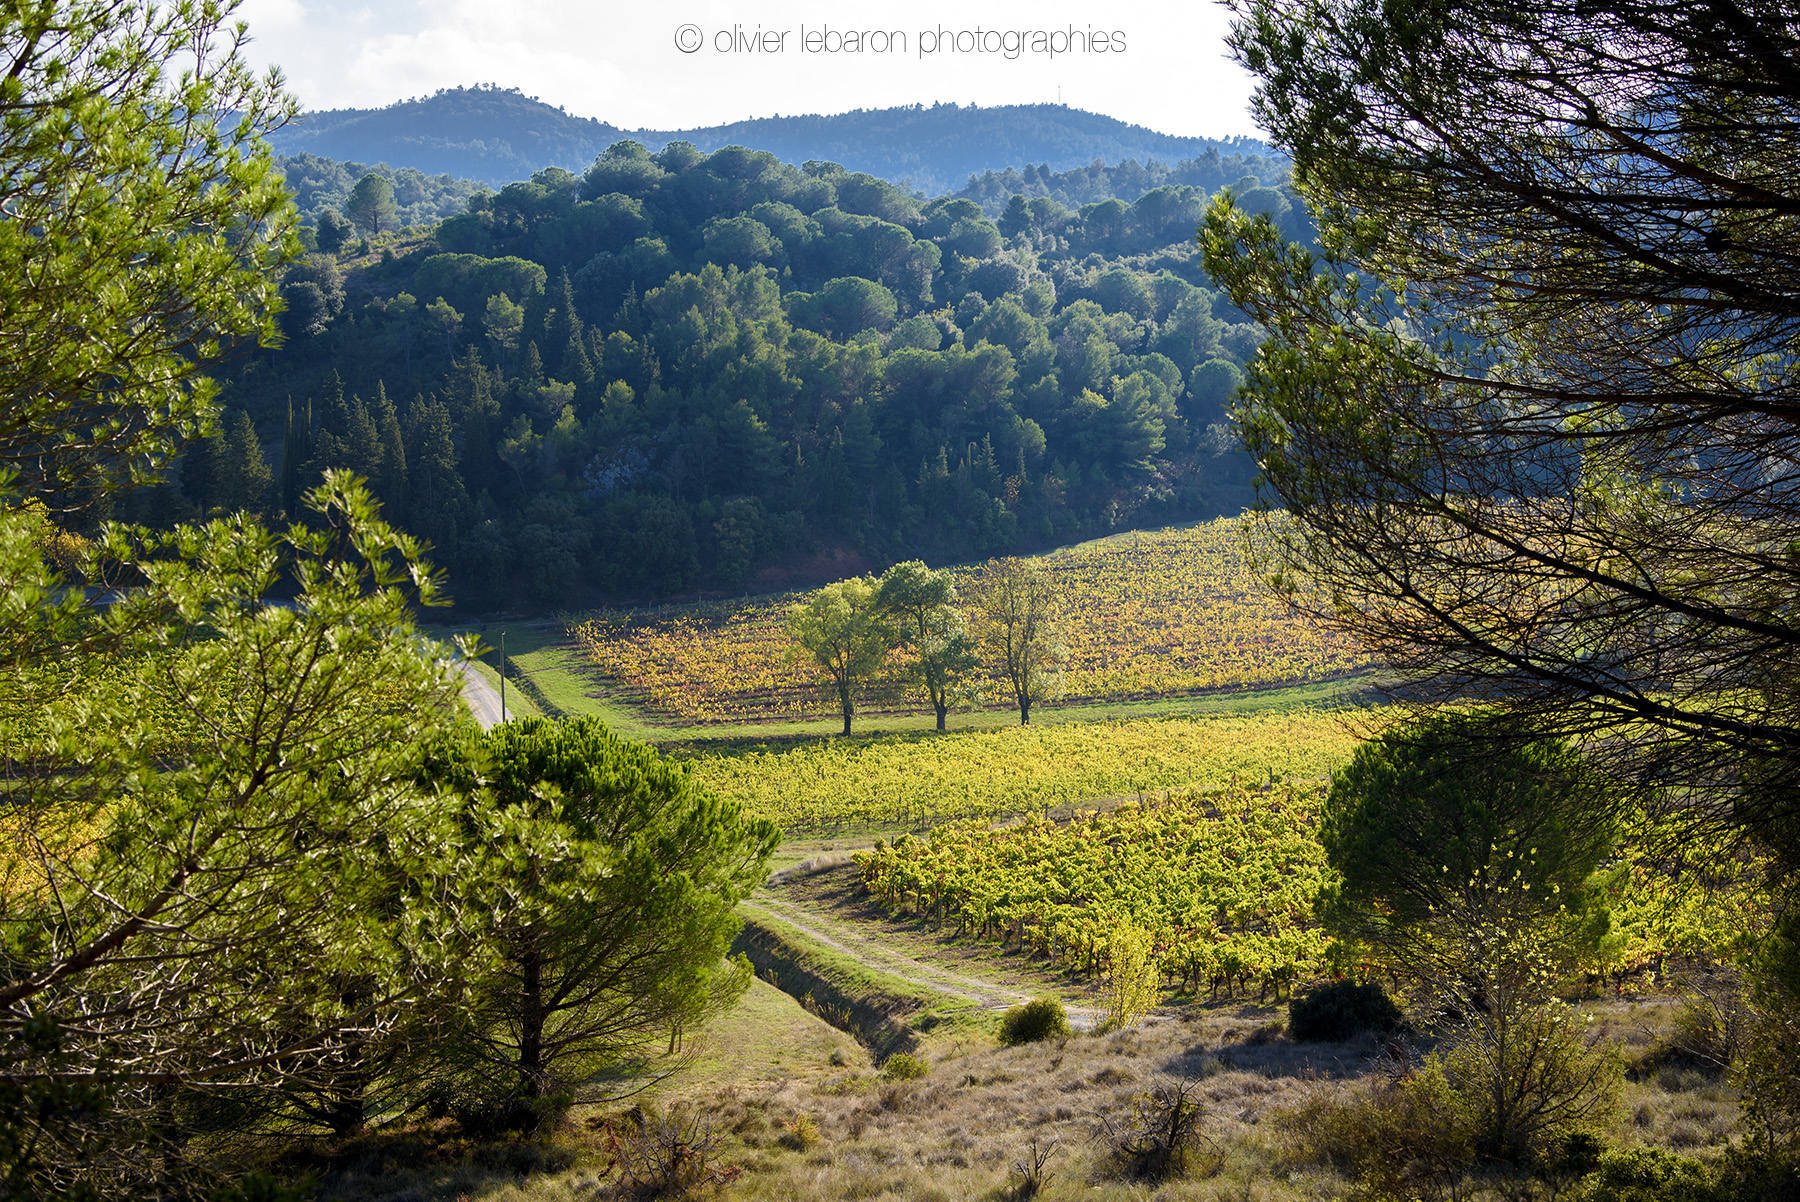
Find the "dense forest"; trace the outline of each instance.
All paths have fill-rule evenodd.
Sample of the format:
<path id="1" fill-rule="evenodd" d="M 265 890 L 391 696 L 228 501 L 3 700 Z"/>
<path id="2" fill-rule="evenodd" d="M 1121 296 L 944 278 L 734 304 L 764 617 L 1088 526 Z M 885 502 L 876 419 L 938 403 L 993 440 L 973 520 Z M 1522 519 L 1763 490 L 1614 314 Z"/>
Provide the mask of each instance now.
<path id="1" fill-rule="evenodd" d="M 1192 236 L 1206 194 L 1179 183 L 1071 209 L 1047 196 L 1011 198 L 996 221 L 966 197 L 922 201 L 888 182 L 830 164 L 785 165 L 769 153 L 672 145 L 655 154 L 628 140 L 610 147 L 581 177 L 555 168 L 471 201 L 424 238 L 381 241 L 363 255 L 312 254 L 286 274 L 286 345 L 241 359 L 226 373 L 223 433 L 187 454 L 179 485 L 138 497 L 134 516 L 162 521 L 249 504 L 296 513 L 299 493 L 329 466 L 351 467 L 371 480 L 391 519 L 429 539 L 467 604 L 573 604 L 599 595 L 662 596 L 706 588 L 751 589 L 762 570 L 830 549 L 885 563 L 919 554 L 938 561 L 991 555 L 1129 525 L 1211 515 L 1244 503 L 1251 469 L 1225 419 L 1225 407 L 1262 332 L 1207 287 Z M 1308 217 L 1286 192 L 1247 176 L 1233 187 L 1241 204 L 1273 213 L 1288 233 L 1306 239 Z"/>
<path id="2" fill-rule="evenodd" d="M 1257 139 L 1177 137 L 1059 104 L 981 106 L 944 103 L 842 113 L 775 116 L 687 130 L 626 130 L 593 118 L 580 118 L 510 88 L 451 88 L 381 108 L 310 112 L 269 136 L 276 153 L 409 166 L 423 172 L 483 181 L 497 188 L 553 165 L 580 172 L 612 143 L 634 139 L 653 152 L 680 140 L 708 153 L 733 145 L 766 150 L 786 161 L 828 160 L 936 195 L 961 187 L 971 176 L 1027 163 L 1043 163 L 1057 172 L 1097 162 L 1203 159 L 1212 153 L 1233 164 L 1234 174 L 1209 182 L 1213 188 L 1246 174 L 1273 177 L 1286 162 Z"/>
<path id="3" fill-rule="evenodd" d="M 1071 209 L 1115 198 L 1130 204 L 1156 188 L 1175 185 L 1192 187 L 1209 193 L 1251 177 L 1270 187 L 1286 183 L 1288 166 L 1284 159 L 1238 154 L 1221 155 L 1214 148 L 1197 157 L 1169 164 L 1153 159 L 1128 158 L 1111 165 L 1100 160 L 1058 171 L 1048 161 L 970 176 L 965 185 L 947 195 L 975 200 L 991 218 L 1000 216 L 1014 195 L 1050 198 Z M 415 168 L 335 160 L 302 151 L 294 156 L 277 156 L 302 220 L 315 229 L 327 209 L 342 215 L 355 184 L 370 173 L 388 180 L 394 191 L 399 226 L 426 225 L 463 213 L 470 197 L 488 187 L 481 181 L 441 174 L 429 176 Z M 1279 212 L 1286 201 L 1268 201 Z"/>
<path id="4" fill-rule="evenodd" d="M 276 158 L 302 220 L 315 228 L 326 209 L 343 214 L 355 185 L 371 173 L 390 182 L 396 206 L 395 219 L 400 226 L 431 225 L 465 210 L 469 198 L 488 187 L 482 182 L 445 174 L 429 175 L 409 165 L 396 168 L 385 162 L 373 164 L 336 160 L 305 152 Z"/>

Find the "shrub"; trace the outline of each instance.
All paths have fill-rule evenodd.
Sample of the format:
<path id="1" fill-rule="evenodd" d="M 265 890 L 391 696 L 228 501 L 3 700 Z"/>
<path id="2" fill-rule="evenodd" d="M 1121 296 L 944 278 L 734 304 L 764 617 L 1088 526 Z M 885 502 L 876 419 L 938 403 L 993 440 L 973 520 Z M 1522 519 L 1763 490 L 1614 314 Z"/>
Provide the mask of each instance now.
<path id="1" fill-rule="evenodd" d="M 1688 975 L 1677 983 L 1687 998 L 1676 1016 L 1666 1049 L 1669 1058 L 1683 1060 L 1717 1074 L 1732 1067 L 1754 1025 L 1754 1016 L 1745 993 L 1741 973 L 1728 966 L 1718 966 Z"/>
<path id="2" fill-rule="evenodd" d="M 924 1077 L 929 1071 L 929 1064 L 922 1058 L 904 1052 L 892 1054 L 885 1063 L 882 1075 L 886 1080 L 910 1080 Z"/>
<path id="3" fill-rule="evenodd" d="M 1128 1028 L 1149 1012 L 1156 1002 L 1160 972 L 1154 953 L 1154 942 L 1148 932 L 1128 922 L 1115 927 L 1108 939 L 1107 949 L 1109 966 L 1105 995 L 1107 1015 L 1103 1025 L 1105 1030 L 1114 1031 Z"/>
<path id="4" fill-rule="evenodd" d="M 609 1141 L 619 1173 L 619 1194 L 628 1197 L 681 1198 L 707 1185 L 729 1179 L 734 1171 L 717 1169 L 711 1162 L 721 1143 L 712 1131 L 711 1118 L 679 1105 L 664 1114 L 638 1110 L 622 1129 L 609 1129 Z"/>
<path id="5" fill-rule="evenodd" d="M 1590 1130 L 1616 1113 L 1617 1062 L 1580 1042 L 1563 1014 L 1546 1008 L 1520 1012 L 1505 1041 L 1488 1040 L 1479 1031 L 1466 1030 L 1398 1081 L 1321 1097 L 1292 1110 L 1282 1121 L 1308 1156 L 1347 1171 L 1362 1181 L 1369 1197 L 1437 1197 L 1457 1195 L 1474 1171 L 1499 1181 L 1578 1177 L 1599 1158 L 1602 1148 Z"/>
<path id="6" fill-rule="evenodd" d="M 1066 1037 L 1073 1034 L 1064 1007 L 1060 1001 L 1052 997 L 1041 997 L 1007 1010 L 1000 1021 L 998 1038 L 1001 1045 L 1008 1047 L 1045 1040 L 1054 1037 Z"/>
<path id="7" fill-rule="evenodd" d="M 1102 1119 L 1101 1134 L 1123 1174 L 1137 1180 L 1160 1181 L 1187 1173 L 1204 1141 L 1198 1125 L 1205 1111 L 1201 1083 L 1189 1080 L 1170 1080 L 1154 1087 L 1135 1100 L 1129 1120 Z"/>
<path id="8" fill-rule="evenodd" d="M 816 1122 L 809 1114 L 800 1113 L 784 1125 L 784 1132 L 779 1141 L 784 1146 L 795 1151 L 805 1151 L 817 1143 L 820 1137 L 820 1130 Z"/>
<path id="9" fill-rule="evenodd" d="M 1800 1161 L 1792 1156 L 1739 1143 L 1727 1151 L 1716 1167 L 1716 1179 L 1713 1193 L 1718 1202 L 1789 1202 L 1800 1197 Z"/>
<path id="10" fill-rule="evenodd" d="M 1368 1197 L 1437 1197 L 1453 1190 L 1476 1158 L 1470 1123 L 1464 1106 L 1435 1058 L 1396 1084 L 1319 1094 L 1277 1120 L 1294 1138 L 1303 1157 L 1326 1163 L 1359 1179 Z"/>
<path id="11" fill-rule="evenodd" d="M 1495 1009 L 1505 1015 L 1503 1024 L 1488 1014 L 1464 1029 L 1438 1053 L 1473 1128 L 1475 1147 L 1487 1158 L 1515 1165 L 1540 1161 L 1572 1133 L 1607 1123 L 1616 1112 L 1621 1071 L 1618 1057 L 1610 1051 L 1587 1045 L 1572 1007 L 1552 1002 Z"/>
<path id="12" fill-rule="evenodd" d="M 1398 1029 L 1402 1021 L 1400 1011 L 1378 984 L 1357 984 L 1347 980 L 1328 984 L 1311 990 L 1290 1002 L 1289 1034 L 1296 1042 L 1342 1042 L 1366 1031 L 1388 1033 Z"/>
<path id="13" fill-rule="evenodd" d="M 1027 1202 L 1039 1194 L 1050 1179 L 1049 1163 L 1059 1146 L 1055 1140 L 1045 1143 L 1035 1138 L 1012 1167 L 1012 1176 L 1019 1180 L 1010 1189 L 1011 1202 Z"/>
<path id="14" fill-rule="evenodd" d="M 1597 1169 L 1584 1182 L 1579 1196 L 1586 1202 L 1709 1202 L 1713 1196 L 1704 1167 L 1695 1160 L 1652 1148 L 1635 1148 L 1605 1154 L 1599 1158 Z"/>

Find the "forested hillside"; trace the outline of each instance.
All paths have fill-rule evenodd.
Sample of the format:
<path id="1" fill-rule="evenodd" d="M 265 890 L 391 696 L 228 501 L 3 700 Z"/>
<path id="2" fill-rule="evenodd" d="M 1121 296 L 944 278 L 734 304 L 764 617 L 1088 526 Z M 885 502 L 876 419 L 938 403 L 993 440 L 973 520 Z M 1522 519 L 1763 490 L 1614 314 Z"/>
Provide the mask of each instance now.
<path id="1" fill-rule="evenodd" d="M 395 220 L 399 226 L 433 225 L 464 210 L 470 197 L 487 187 L 482 182 L 445 174 L 428 175 L 411 166 L 395 168 L 384 162 L 373 164 L 336 160 L 305 152 L 290 156 L 278 156 L 277 164 L 283 172 L 302 221 L 315 226 L 326 209 L 342 215 L 355 185 L 370 173 L 387 180 L 394 190 Z"/>
<path id="2" fill-rule="evenodd" d="M 1207 288 L 1191 240 L 1205 193 L 1181 184 L 1071 210 L 1046 197 L 1013 199 L 996 222 L 966 197 L 921 202 L 890 183 L 828 164 L 795 168 L 766 153 L 672 146 L 656 154 L 628 141 L 612 147 L 581 177 L 556 169 L 475 199 L 429 237 L 343 262 L 318 254 L 289 270 L 286 346 L 239 362 L 226 385 L 227 433 L 188 454 L 180 485 L 137 503 L 162 518 L 251 504 L 294 513 L 299 492 L 329 466 L 349 466 L 370 479 L 393 520 L 430 540 L 466 602 L 553 604 L 755 586 L 759 572 L 825 551 L 838 559 L 975 558 L 1124 526 L 1233 511 L 1247 499 L 1249 472 L 1223 411 L 1261 332 Z M 1304 237 L 1304 210 L 1247 177 L 1240 198 L 1278 212 L 1289 231 Z"/>
<path id="3" fill-rule="evenodd" d="M 961 187 L 971 176 L 1032 162 L 1060 172 L 1096 162 L 1220 160 L 1223 174 L 1205 183 L 1214 188 L 1251 173 L 1272 183 L 1287 163 L 1258 140 L 1176 137 L 1062 105 L 963 106 L 945 103 L 824 115 L 779 116 L 685 130 L 626 130 L 594 118 L 580 118 L 508 88 L 454 88 L 381 108 L 310 112 L 269 138 L 278 153 L 393 165 L 487 182 L 497 188 L 553 165 L 580 172 L 613 142 L 630 137 L 653 151 L 682 140 L 707 153 L 732 145 L 767 151 L 786 161 L 828 160 L 936 195 Z"/>

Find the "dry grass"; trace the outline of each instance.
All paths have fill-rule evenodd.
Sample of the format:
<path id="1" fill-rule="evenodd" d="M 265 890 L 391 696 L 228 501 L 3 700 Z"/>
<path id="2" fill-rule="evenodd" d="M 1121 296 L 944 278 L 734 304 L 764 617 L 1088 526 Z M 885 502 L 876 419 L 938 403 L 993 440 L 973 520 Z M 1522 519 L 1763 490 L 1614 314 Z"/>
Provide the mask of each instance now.
<path id="1" fill-rule="evenodd" d="M 670 1082 L 652 1105 L 691 1107 L 720 1139 L 717 1163 L 739 1170 L 729 1183 L 704 1186 L 694 1196 L 750 1202 L 833 1199 L 917 1202 L 1014 1199 L 1023 1183 L 1014 1166 L 1049 1147 L 1038 1199 L 1087 1199 L 1093 1202 L 1301 1202 L 1348 1197 L 1353 1183 L 1301 1153 L 1278 1116 L 1321 1098 L 1375 1085 L 1376 1041 L 1301 1046 L 1276 1033 L 1277 1009 L 1251 1006 L 1207 1010 L 1191 1006 L 1122 1032 L 1002 1048 L 968 1038 L 927 1049 L 930 1072 L 916 1081 L 889 1081 L 861 1054 L 796 1056 L 754 1079 Z M 557 1162 L 533 1164 L 522 1150 L 511 1165 L 466 1160 L 441 1167 L 365 1162 L 357 1171 L 322 1177 L 323 1197 L 356 1202 L 596 1202 L 617 1195 L 607 1168 L 606 1124 L 626 1122 L 626 1103 L 610 1108 L 580 1108 L 554 1142 Z M 1655 1146 L 1705 1156 L 1733 1134 L 1737 1099 L 1721 1079 L 1689 1067 L 1658 1063 L 1677 1009 L 1672 1000 L 1592 1003 L 1592 1037 L 1615 1044 L 1633 1069 L 1610 1144 Z M 1170 1078 L 1198 1082 L 1206 1110 L 1200 1124 L 1207 1151 L 1189 1177 L 1153 1186 L 1122 1181 L 1097 1133 L 1108 1117 L 1120 1121 L 1146 1089 Z M 818 1130 L 815 1141 L 793 1138 L 808 1120 Z"/>

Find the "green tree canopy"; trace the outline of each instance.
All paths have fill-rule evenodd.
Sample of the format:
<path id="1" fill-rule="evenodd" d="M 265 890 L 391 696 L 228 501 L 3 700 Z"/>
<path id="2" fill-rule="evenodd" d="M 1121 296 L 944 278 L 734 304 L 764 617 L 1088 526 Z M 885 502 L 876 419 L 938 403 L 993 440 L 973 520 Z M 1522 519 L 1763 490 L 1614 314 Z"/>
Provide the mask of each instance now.
<path id="1" fill-rule="evenodd" d="M 414 542 L 379 521 L 361 488 L 336 475 L 312 496 L 319 526 L 270 535 L 245 517 L 163 535 L 111 527 L 77 565 L 84 581 L 110 593 L 106 609 L 48 571 L 17 514 L 0 515 L 0 608 L 6 615 L 0 657 L 9 670 L 0 697 L 6 910 L 0 929 L 7 969 L 0 990 L 0 1060 L 10 1087 L 37 1101 L 6 1117 L 19 1123 L 0 1144 L 0 1168 L 22 1171 L 42 1189 L 103 1181 L 105 1191 L 182 1168 L 183 1157 L 138 1159 L 138 1140 L 166 1114 L 172 1093 L 276 1094 L 337 1062 L 347 1041 L 375 1038 L 452 971 L 453 944 L 439 941 L 423 908 L 401 922 L 387 905 L 397 856 L 436 874 L 449 866 L 438 805 L 411 785 L 415 739 L 449 723 L 457 704 L 457 680 L 411 636 L 408 581 L 434 599 Z M 102 1103 L 67 1111 L 56 1101 L 71 1084 L 94 1089 Z M 299 585 L 291 608 L 263 600 L 283 576 Z"/>
<path id="2" fill-rule="evenodd" d="M 1294 157 L 1294 184 L 1319 217 L 1318 255 L 1285 243 L 1273 224 L 1223 203 L 1209 211 L 1204 238 L 1207 271 L 1272 333 L 1248 371 L 1243 434 L 1281 519 L 1268 525 L 1269 570 L 1294 598 L 1437 696 L 1498 695 L 1545 730 L 1590 736 L 1615 779 L 1687 790 L 1690 816 L 1787 839 L 1800 791 L 1799 630 L 1792 599 L 1800 589 L 1800 426 L 1795 359 L 1800 281 L 1800 140 L 1791 136 L 1800 90 L 1791 11 L 1723 4 L 1676 8 L 1648 2 L 1443 5 L 1346 0 L 1257 0 L 1242 6 L 1232 46 L 1262 82 L 1255 104 L 1261 122 Z M 1745 764 L 1779 788 L 1740 789 Z"/>
<path id="3" fill-rule="evenodd" d="M 738 808 L 695 784 L 687 769 L 643 745 L 624 742 L 592 718 L 553 722 L 527 717 L 480 733 L 469 729 L 427 756 L 421 780 L 461 797 L 471 860 L 478 864 L 472 900 L 483 917 L 476 938 L 492 954 L 492 971 L 473 979 L 460 1028 L 438 1048 L 464 1108 L 514 1127 L 550 1117 L 596 1075 L 640 1060 L 648 1044 L 695 1027 L 734 1002 L 749 982 L 748 964 L 725 957 L 739 924 L 734 907 L 761 881 L 780 834 L 772 822 L 743 818 Z"/>
<path id="4" fill-rule="evenodd" d="M 398 216 L 392 183 L 383 176 L 372 173 L 365 175 L 350 192 L 345 204 L 345 216 L 368 236 L 374 236 L 397 226 Z"/>
<path id="5" fill-rule="evenodd" d="M 896 632 L 879 609 L 876 581 L 864 577 L 835 582 L 817 591 L 805 602 L 791 606 L 788 615 L 788 630 L 795 642 L 795 655 L 816 666 L 824 683 L 839 703 L 843 719 L 843 734 L 850 735 L 857 697 L 864 684 L 883 667 L 896 641 Z"/>
<path id="6" fill-rule="evenodd" d="M 1496 713 L 1448 711 L 1420 717 L 1365 743 L 1336 774 L 1320 820 L 1319 835 L 1330 864 L 1343 878 L 1330 912 L 1337 931 L 1403 955 L 1418 927 L 1455 903 L 1472 882 L 1525 886 L 1546 912 L 1579 907 L 1585 881 L 1614 846 L 1618 819 L 1615 793 L 1575 750 L 1555 740 L 1536 740 Z"/>
<path id="7" fill-rule="evenodd" d="M 948 709 L 961 679 L 979 664 L 975 646 L 957 604 L 958 598 L 952 574 L 947 570 L 932 571 L 921 561 L 915 560 L 893 565 L 880 578 L 876 599 L 877 608 L 895 618 L 899 645 L 913 651 L 913 671 L 924 686 L 936 715 L 938 731 L 944 731 Z"/>
<path id="8" fill-rule="evenodd" d="M 276 286 L 268 272 L 298 247 L 282 179 L 260 138 L 296 112 L 275 76 L 257 79 L 239 55 L 219 5 L 158 5 L 147 1 L 31 0 L 0 18 L 0 45 L 11 68 L 0 83 L 0 178 L 5 181 L 6 219 L 0 223 L 0 312 L 6 313 L 6 352 L 0 356 L 0 467 L 20 475 L 19 487 L 63 507 L 81 505 L 115 485 L 153 473 L 189 435 L 211 428 L 214 388 L 203 372 L 222 350 L 275 333 Z M 181 74 L 167 64 L 198 49 L 202 55 Z"/>
<path id="9" fill-rule="evenodd" d="M 319 252 L 335 255 L 348 243 L 354 233 L 354 224 L 334 210 L 327 208 L 318 217 L 316 239 Z"/>

